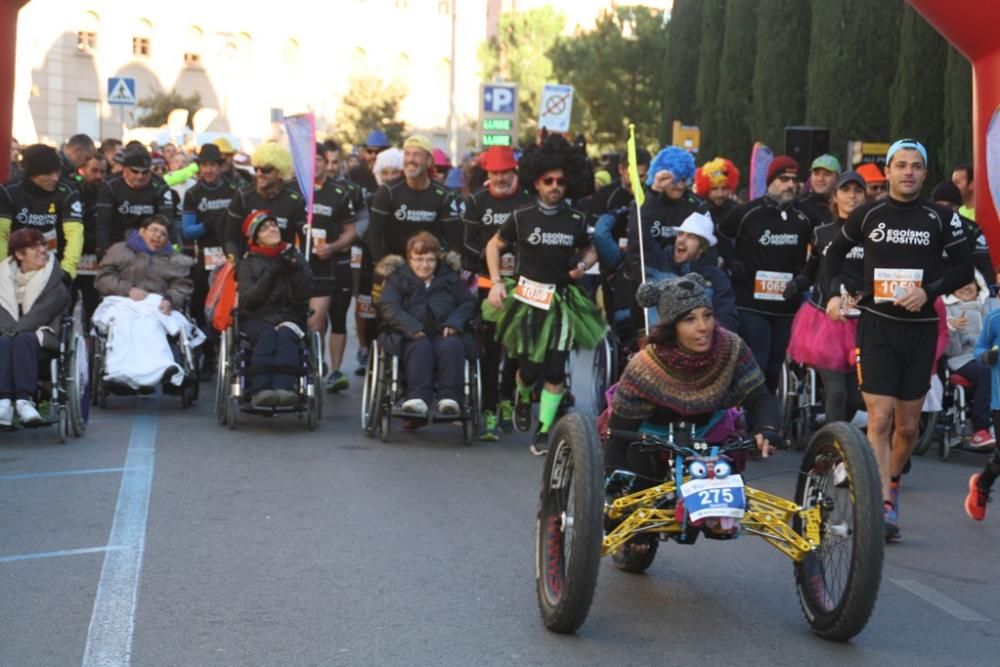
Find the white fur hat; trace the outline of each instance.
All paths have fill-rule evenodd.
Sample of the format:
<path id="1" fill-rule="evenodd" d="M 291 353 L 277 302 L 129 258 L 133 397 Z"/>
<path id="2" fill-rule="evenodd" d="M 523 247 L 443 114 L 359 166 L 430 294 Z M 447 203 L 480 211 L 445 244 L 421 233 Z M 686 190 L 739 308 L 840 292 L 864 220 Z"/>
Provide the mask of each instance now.
<path id="1" fill-rule="evenodd" d="M 702 213 L 694 212 L 686 218 L 679 228 L 680 231 L 695 235 L 705 239 L 710 247 L 714 247 L 718 241 L 714 233 L 714 224 L 710 216 Z"/>

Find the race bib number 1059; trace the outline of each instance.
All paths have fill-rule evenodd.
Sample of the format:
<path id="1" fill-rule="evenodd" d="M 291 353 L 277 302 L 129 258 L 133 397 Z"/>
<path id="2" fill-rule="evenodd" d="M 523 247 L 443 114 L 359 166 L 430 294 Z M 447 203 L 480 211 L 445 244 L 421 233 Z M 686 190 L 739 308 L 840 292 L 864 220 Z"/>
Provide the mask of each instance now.
<path id="1" fill-rule="evenodd" d="M 897 269 L 875 268 L 874 273 L 873 298 L 875 303 L 890 303 L 906 294 L 911 288 L 922 288 L 922 269 Z"/>
<path id="2" fill-rule="evenodd" d="M 514 298 L 533 307 L 548 311 L 551 307 L 555 290 L 555 285 L 536 282 L 521 276 L 514 290 Z"/>

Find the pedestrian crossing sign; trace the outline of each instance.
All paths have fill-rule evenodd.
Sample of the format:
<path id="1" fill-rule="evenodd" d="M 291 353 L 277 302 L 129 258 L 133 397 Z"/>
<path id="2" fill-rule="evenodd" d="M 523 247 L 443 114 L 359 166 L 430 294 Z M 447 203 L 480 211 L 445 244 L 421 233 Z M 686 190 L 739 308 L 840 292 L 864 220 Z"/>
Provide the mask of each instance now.
<path id="1" fill-rule="evenodd" d="M 109 77 L 108 82 L 108 105 L 134 106 L 137 104 L 135 79 L 131 77 Z"/>

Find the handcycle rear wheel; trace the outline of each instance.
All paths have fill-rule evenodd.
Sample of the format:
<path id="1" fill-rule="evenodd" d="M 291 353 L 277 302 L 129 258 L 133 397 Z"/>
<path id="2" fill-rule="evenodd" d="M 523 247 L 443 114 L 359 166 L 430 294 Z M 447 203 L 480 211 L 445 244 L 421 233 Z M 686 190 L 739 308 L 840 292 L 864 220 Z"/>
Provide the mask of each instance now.
<path id="1" fill-rule="evenodd" d="M 795 501 L 804 508 L 823 507 L 819 547 L 795 565 L 795 582 L 802 609 L 814 632 L 828 640 L 847 641 L 864 628 L 873 610 L 881 578 L 884 550 L 882 496 L 877 464 L 869 444 L 857 428 L 841 422 L 825 426 L 812 437 L 802 461 Z M 803 535 L 803 520 L 796 516 L 793 528 Z M 846 479 L 837 486 L 837 476 L 846 472 Z"/>
<path id="2" fill-rule="evenodd" d="M 603 467 L 600 441 L 592 421 L 579 414 L 569 414 L 556 423 L 550 440 L 551 444 L 545 465 L 536 524 L 536 586 L 540 611 L 546 627 L 556 632 L 571 633 L 582 625 L 589 611 L 597 581 L 603 533 Z"/>

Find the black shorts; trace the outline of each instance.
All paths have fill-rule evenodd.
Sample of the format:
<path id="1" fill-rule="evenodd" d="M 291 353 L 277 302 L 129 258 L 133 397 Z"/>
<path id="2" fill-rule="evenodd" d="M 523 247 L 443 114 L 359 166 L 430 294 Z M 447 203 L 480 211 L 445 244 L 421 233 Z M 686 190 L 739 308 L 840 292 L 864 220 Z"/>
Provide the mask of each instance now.
<path id="1" fill-rule="evenodd" d="M 934 322 L 903 322 L 886 318 L 863 311 L 858 323 L 857 342 L 860 354 L 857 370 L 860 386 L 863 392 L 892 397 L 902 400 L 914 400 L 923 398 L 930 388 L 930 382 L 934 367 L 938 337 L 938 324 Z"/>
<path id="2" fill-rule="evenodd" d="M 324 266 L 319 270 L 315 265 L 310 298 L 338 296 L 346 290 L 349 299 L 353 291 L 353 280 L 349 263 L 336 260 L 328 266 Z"/>

